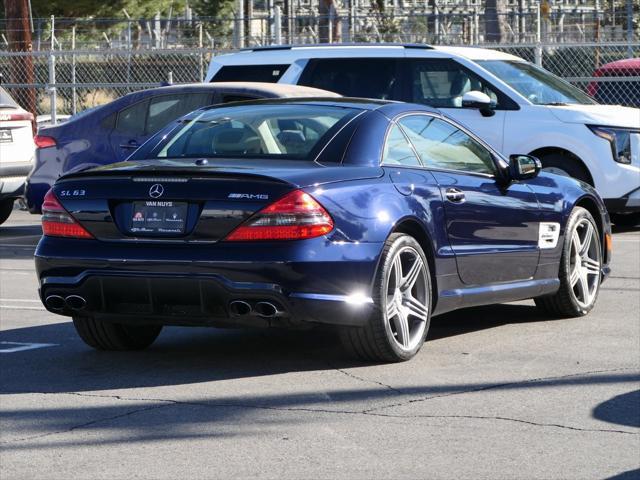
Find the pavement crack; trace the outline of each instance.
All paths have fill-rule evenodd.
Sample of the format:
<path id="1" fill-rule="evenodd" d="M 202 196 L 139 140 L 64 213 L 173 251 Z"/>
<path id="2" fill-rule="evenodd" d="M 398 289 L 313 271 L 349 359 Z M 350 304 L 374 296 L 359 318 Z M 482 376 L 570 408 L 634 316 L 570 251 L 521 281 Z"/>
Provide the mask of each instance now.
<path id="1" fill-rule="evenodd" d="M 11 444 L 40 439 L 51 436 L 72 432 L 72 431 L 88 427 L 98 423 L 114 420 L 147 411 L 155 410 L 173 405 L 170 403 L 164 403 L 166 404 L 149 406 L 132 410 L 116 415 L 100 418 L 87 422 L 71 426 L 65 429 L 51 432 L 48 432 L 36 435 L 0 442 L 0 444 Z"/>
<path id="2" fill-rule="evenodd" d="M 22 442 L 70 432 L 79 429 L 88 427 L 97 423 L 113 420 L 151 410 L 155 410 L 171 406 L 196 406 L 206 408 L 230 408 L 298 412 L 319 413 L 347 415 L 359 415 L 388 418 L 409 419 L 427 418 L 432 419 L 460 419 L 514 422 L 544 428 L 557 428 L 575 431 L 599 433 L 614 433 L 640 436 L 640 432 L 633 432 L 625 430 L 607 429 L 595 429 L 576 427 L 555 423 L 544 423 L 503 416 L 461 415 L 436 415 L 422 414 L 418 415 L 385 413 L 384 410 L 439 398 L 485 391 L 500 388 L 507 388 L 519 385 L 607 373 L 635 370 L 635 366 L 613 369 L 582 372 L 550 377 L 543 377 L 525 380 L 497 384 L 476 388 L 410 399 L 406 401 L 383 405 L 373 408 L 362 410 L 350 410 L 304 407 L 289 407 L 233 402 L 220 403 L 212 402 L 185 401 L 162 398 L 143 398 L 127 397 L 122 395 L 78 392 L 17 392 L 1 391 L 0 394 L 10 394 L 73 395 L 73 396 L 107 398 L 120 401 L 135 402 L 155 402 L 155 405 L 134 409 L 117 415 L 101 418 L 80 424 L 74 425 L 66 429 L 2 442 L 0 444 Z M 377 384 L 398 394 L 407 395 L 402 391 L 377 381 L 362 378 L 338 368 L 333 368 L 341 373 L 362 382 Z"/>
<path id="3" fill-rule="evenodd" d="M 576 427 L 555 423 L 548 423 L 536 422 L 512 417 L 496 416 L 466 415 L 430 415 L 426 414 L 422 415 L 398 415 L 388 414 L 364 413 L 367 415 L 380 416 L 394 418 L 404 418 L 413 419 L 421 418 L 438 419 L 466 419 L 489 420 L 503 421 L 519 423 L 539 427 L 548 427 L 564 429 L 575 431 L 601 433 L 616 433 L 632 435 L 640 435 L 640 432 L 633 432 L 625 430 L 607 429 L 596 429 Z"/>
<path id="4" fill-rule="evenodd" d="M 365 383 L 373 384 L 381 386 L 395 393 L 401 395 L 405 395 L 402 391 L 392 386 L 376 380 L 364 378 L 330 364 L 328 365 L 336 371 L 346 376 L 359 381 Z"/>
<path id="5" fill-rule="evenodd" d="M 429 395 L 422 397 L 409 399 L 403 402 L 378 406 L 364 411 L 366 413 L 370 413 L 392 408 L 400 407 L 415 403 L 425 402 L 434 399 L 486 391 L 496 389 L 513 387 L 518 385 L 564 379 L 569 378 L 625 371 L 636 370 L 632 367 L 621 368 L 582 372 L 550 377 L 543 377 L 518 381 L 501 383 L 463 390 L 434 395 Z"/>

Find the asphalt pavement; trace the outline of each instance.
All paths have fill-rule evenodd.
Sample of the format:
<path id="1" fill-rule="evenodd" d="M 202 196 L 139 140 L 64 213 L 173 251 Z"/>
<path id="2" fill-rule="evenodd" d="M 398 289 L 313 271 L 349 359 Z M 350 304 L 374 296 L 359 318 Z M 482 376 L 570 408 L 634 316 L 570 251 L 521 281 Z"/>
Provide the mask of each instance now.
<path id="1" fill-rule="evenodd" d="M 147 351 L 131 353 L 95 352 L 81 342 L 67 318 L 48 313 L 39 303 L 32 254 L 40 235 L 39 218 L 17 210 L 0 229 L 0 479 L 53 479 L 298 478 L 563 479 L 640 478 L 640 230 L 617 230 L 614 235 L 613 275 L 602 287 L 597 307 L 585 318 L 558 320 L 547 318 L 529 301 L 469 309 L 434 318 L 427 341 L 420 354 L 408 363 L 372 366 L 351 360 L 341 349 L 336 335 L 330 330 L 302 332 L 165 327 L 157 342 Z"/>

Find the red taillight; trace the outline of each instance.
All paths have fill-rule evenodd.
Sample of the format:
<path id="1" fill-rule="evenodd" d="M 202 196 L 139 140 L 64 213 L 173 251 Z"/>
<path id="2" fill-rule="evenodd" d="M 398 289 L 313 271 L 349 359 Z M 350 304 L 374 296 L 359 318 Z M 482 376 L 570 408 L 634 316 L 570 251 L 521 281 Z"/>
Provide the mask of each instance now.
<path id="1" fill-rule="evenodd" d="M 35 145 L 39 148 L 46 148 L 56 146 L 56 142 L 55 138 L 47 136 L 36 135 L 34 138 Z"/>
<path id="2" fill-rule="evenodd" d="M 52 190 L 49 190 L 45 196 L 42 206 L 42 226 L 44 235 L 51 236 L 79 238 L 93 238 L 93 236 L 78 223 L 62 206 Z"/>
<path id="3" fill-rule="evenodd" d="M 324 235 L 333 230 L 334 224 L 332 219 L 326 210 L 310 195 L 300 190 L 295 190 L 257 213 L 233 231 L 226 237 L 225 241 L 295 240 L 307 239 Z"/>

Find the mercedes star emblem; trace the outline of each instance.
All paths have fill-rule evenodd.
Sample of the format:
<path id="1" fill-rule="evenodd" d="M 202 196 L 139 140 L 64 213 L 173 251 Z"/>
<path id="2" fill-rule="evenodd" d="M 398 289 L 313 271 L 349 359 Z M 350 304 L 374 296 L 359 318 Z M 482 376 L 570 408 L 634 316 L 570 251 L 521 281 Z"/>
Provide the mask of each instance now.
<path id="1" fill-rule="evenodd" d="M 149 193 L 150 197 L 154 198 L 158 198 L 162 196 L 164 192 L 164 187 L 160 184 L 155 184 L 153 185 L 152 185 L 149 191 Z"/>

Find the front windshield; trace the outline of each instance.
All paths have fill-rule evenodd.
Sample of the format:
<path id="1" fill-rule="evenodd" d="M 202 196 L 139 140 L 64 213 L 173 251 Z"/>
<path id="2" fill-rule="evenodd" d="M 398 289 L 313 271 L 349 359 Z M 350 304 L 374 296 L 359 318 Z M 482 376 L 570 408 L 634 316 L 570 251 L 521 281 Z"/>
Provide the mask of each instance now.
<path id="1" fill-rule="evenodd" d="M 539 105 L 582 104 L 595 104 L 596 102 L 583 92 L 556 76 L 528 62 L 516 61 L 502 61 L 492 60 L 477 62 L 484 68 L 499 78 L 534 104 Z"/>
<path id="2" fill-rule="evenodd" d="M 357 113 L 356 109 L 336 106 L 288 104 L 254 104 L 254 105 L 222 107 L 197 111 L 179 120 L 180 125 L 163 138 L 144 158 L 187 158 L 200 157 L 310 159 L 316 151 L 328 142 L 333 133 Z"/>

